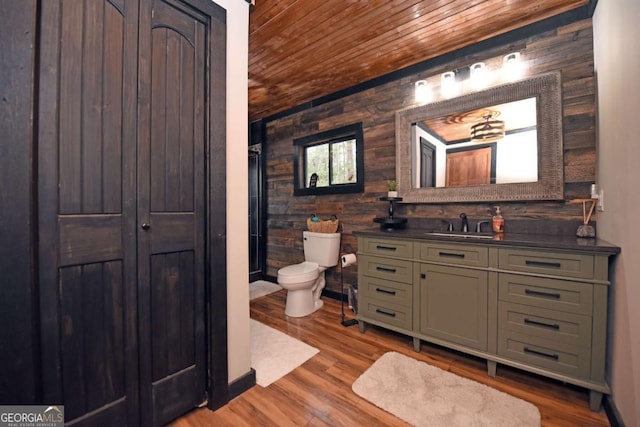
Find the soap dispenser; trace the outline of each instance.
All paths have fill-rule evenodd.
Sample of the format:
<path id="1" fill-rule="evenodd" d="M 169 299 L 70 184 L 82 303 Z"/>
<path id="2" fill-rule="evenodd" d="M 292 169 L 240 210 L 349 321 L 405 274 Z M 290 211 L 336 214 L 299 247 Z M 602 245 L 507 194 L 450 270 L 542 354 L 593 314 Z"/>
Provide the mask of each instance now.
<path id="1" fill-rule="evenodd" d="M 495 214 L 492 218 L 492 228 L 494 233 L 503 233 L 504 231 L 504 219 L 502 215 L 501 216 L 501 211 L 499 206 L 495 206 Z"/>

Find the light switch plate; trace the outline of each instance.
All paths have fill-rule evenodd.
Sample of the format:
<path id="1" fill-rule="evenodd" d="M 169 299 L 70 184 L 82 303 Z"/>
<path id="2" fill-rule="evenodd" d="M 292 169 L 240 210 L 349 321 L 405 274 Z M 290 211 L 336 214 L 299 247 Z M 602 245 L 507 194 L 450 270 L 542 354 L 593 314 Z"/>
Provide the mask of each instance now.
<path id="1" fill-rule="evenodd" d="M 599 189 L 598 194 L 597 206 L 597 210 L 600 212 L 604 211 L 604 191 L 603 189 Z"/>

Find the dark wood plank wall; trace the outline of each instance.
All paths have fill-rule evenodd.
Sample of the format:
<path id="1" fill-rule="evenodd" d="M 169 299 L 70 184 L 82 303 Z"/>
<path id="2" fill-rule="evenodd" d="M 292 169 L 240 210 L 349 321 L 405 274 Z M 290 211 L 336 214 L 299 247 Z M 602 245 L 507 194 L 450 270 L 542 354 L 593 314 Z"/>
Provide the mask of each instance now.
<path id="1" fill-rule="evenodd" d="M 478 52 L 450 63 L 315 107 L 267 122 L 265 153 L 267 176 L 268 223 L 267 230 L 267 276 L 276 277 L 278 268 L 303 261 L 302 232 L 306 227 L 306 218 L 313 213 L 326 218 L 335 213 L 342 222 L 341 253 L 356 252 L 358 243 L 352 231 L 378 227 L 372 221 L 374 217 L 386 215 L 387 204 L 377 199 L 386 194 L 386 181 L 395 178 L 395 111 L 413 105 L 413 82 L 516 50 L 523 51 L 529 66 L 528 73 L 533 75 L 560 70 L 562 77 L 565 201 L 552 202 L 500 202 L 508 231 L 510 221 L 537 219 L 552 222 L 565 221 L 573 230 L 581 223 L 582 211 L 581 205 L 570 205 L 564 202 L 573 198 L 589 197 L 590 184 L 595 180 L 596 157 L 595 102 L 596 87 L 593 60 L 592 28 L 591 19 L 586 19 L 509 44 Z M 365 192 L 361 194 L 293 197 L 293 139 L 359 121 L 363 121 L 365 153 Z M 453 219 L 465 211 L 471 220 L 488 219 L 493 203 L 470 203 L 466 204 L 441 204 L 401 205 L 397 207 L 397 215 L 408 217 L 410 224 L 421 219 Z M 340 292 L 339 267 L 327 271 L 327 289 Z M 345 283 L 355 283 L 357 269 L 345 269 Z"/>

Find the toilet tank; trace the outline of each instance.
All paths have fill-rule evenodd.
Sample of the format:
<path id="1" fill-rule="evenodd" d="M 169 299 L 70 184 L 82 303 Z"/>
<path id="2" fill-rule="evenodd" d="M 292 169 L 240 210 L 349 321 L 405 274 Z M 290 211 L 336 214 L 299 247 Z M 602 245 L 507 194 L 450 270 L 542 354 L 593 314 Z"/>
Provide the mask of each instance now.
<path id="1" fill-rule="evenodd" d="M 303 231 L 303 241 L 305 261 L 317 263 L 320 266 L 327 267 L 331 267 L 338 264 L 341 233 L 319 233 L 307 231 Z"/>

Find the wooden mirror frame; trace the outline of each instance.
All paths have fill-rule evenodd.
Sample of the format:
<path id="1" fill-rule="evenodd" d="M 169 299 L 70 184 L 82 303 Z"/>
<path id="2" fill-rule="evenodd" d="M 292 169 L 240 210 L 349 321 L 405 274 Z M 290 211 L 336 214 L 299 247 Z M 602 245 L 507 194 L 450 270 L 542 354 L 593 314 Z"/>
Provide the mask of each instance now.
<path id="1" fill-rule="evenodd" d="M 397 111 L 396 116 L 396 172 L 399 196 L 403 198 L 403 203 L 436 203 L 559 200 L 563 198 L 564 183 L 563 169 L 561 77 L 559 72 L 554 72 L 464 95 L 459 97 Z M 412 188 L 412 174 L 411 125 L 422 120 L 473 110 L 478 108 L 510 102 L 536 96 L 538 152 L 538 182 L 494 184 L 472 186 L 416 188 Z"/>

